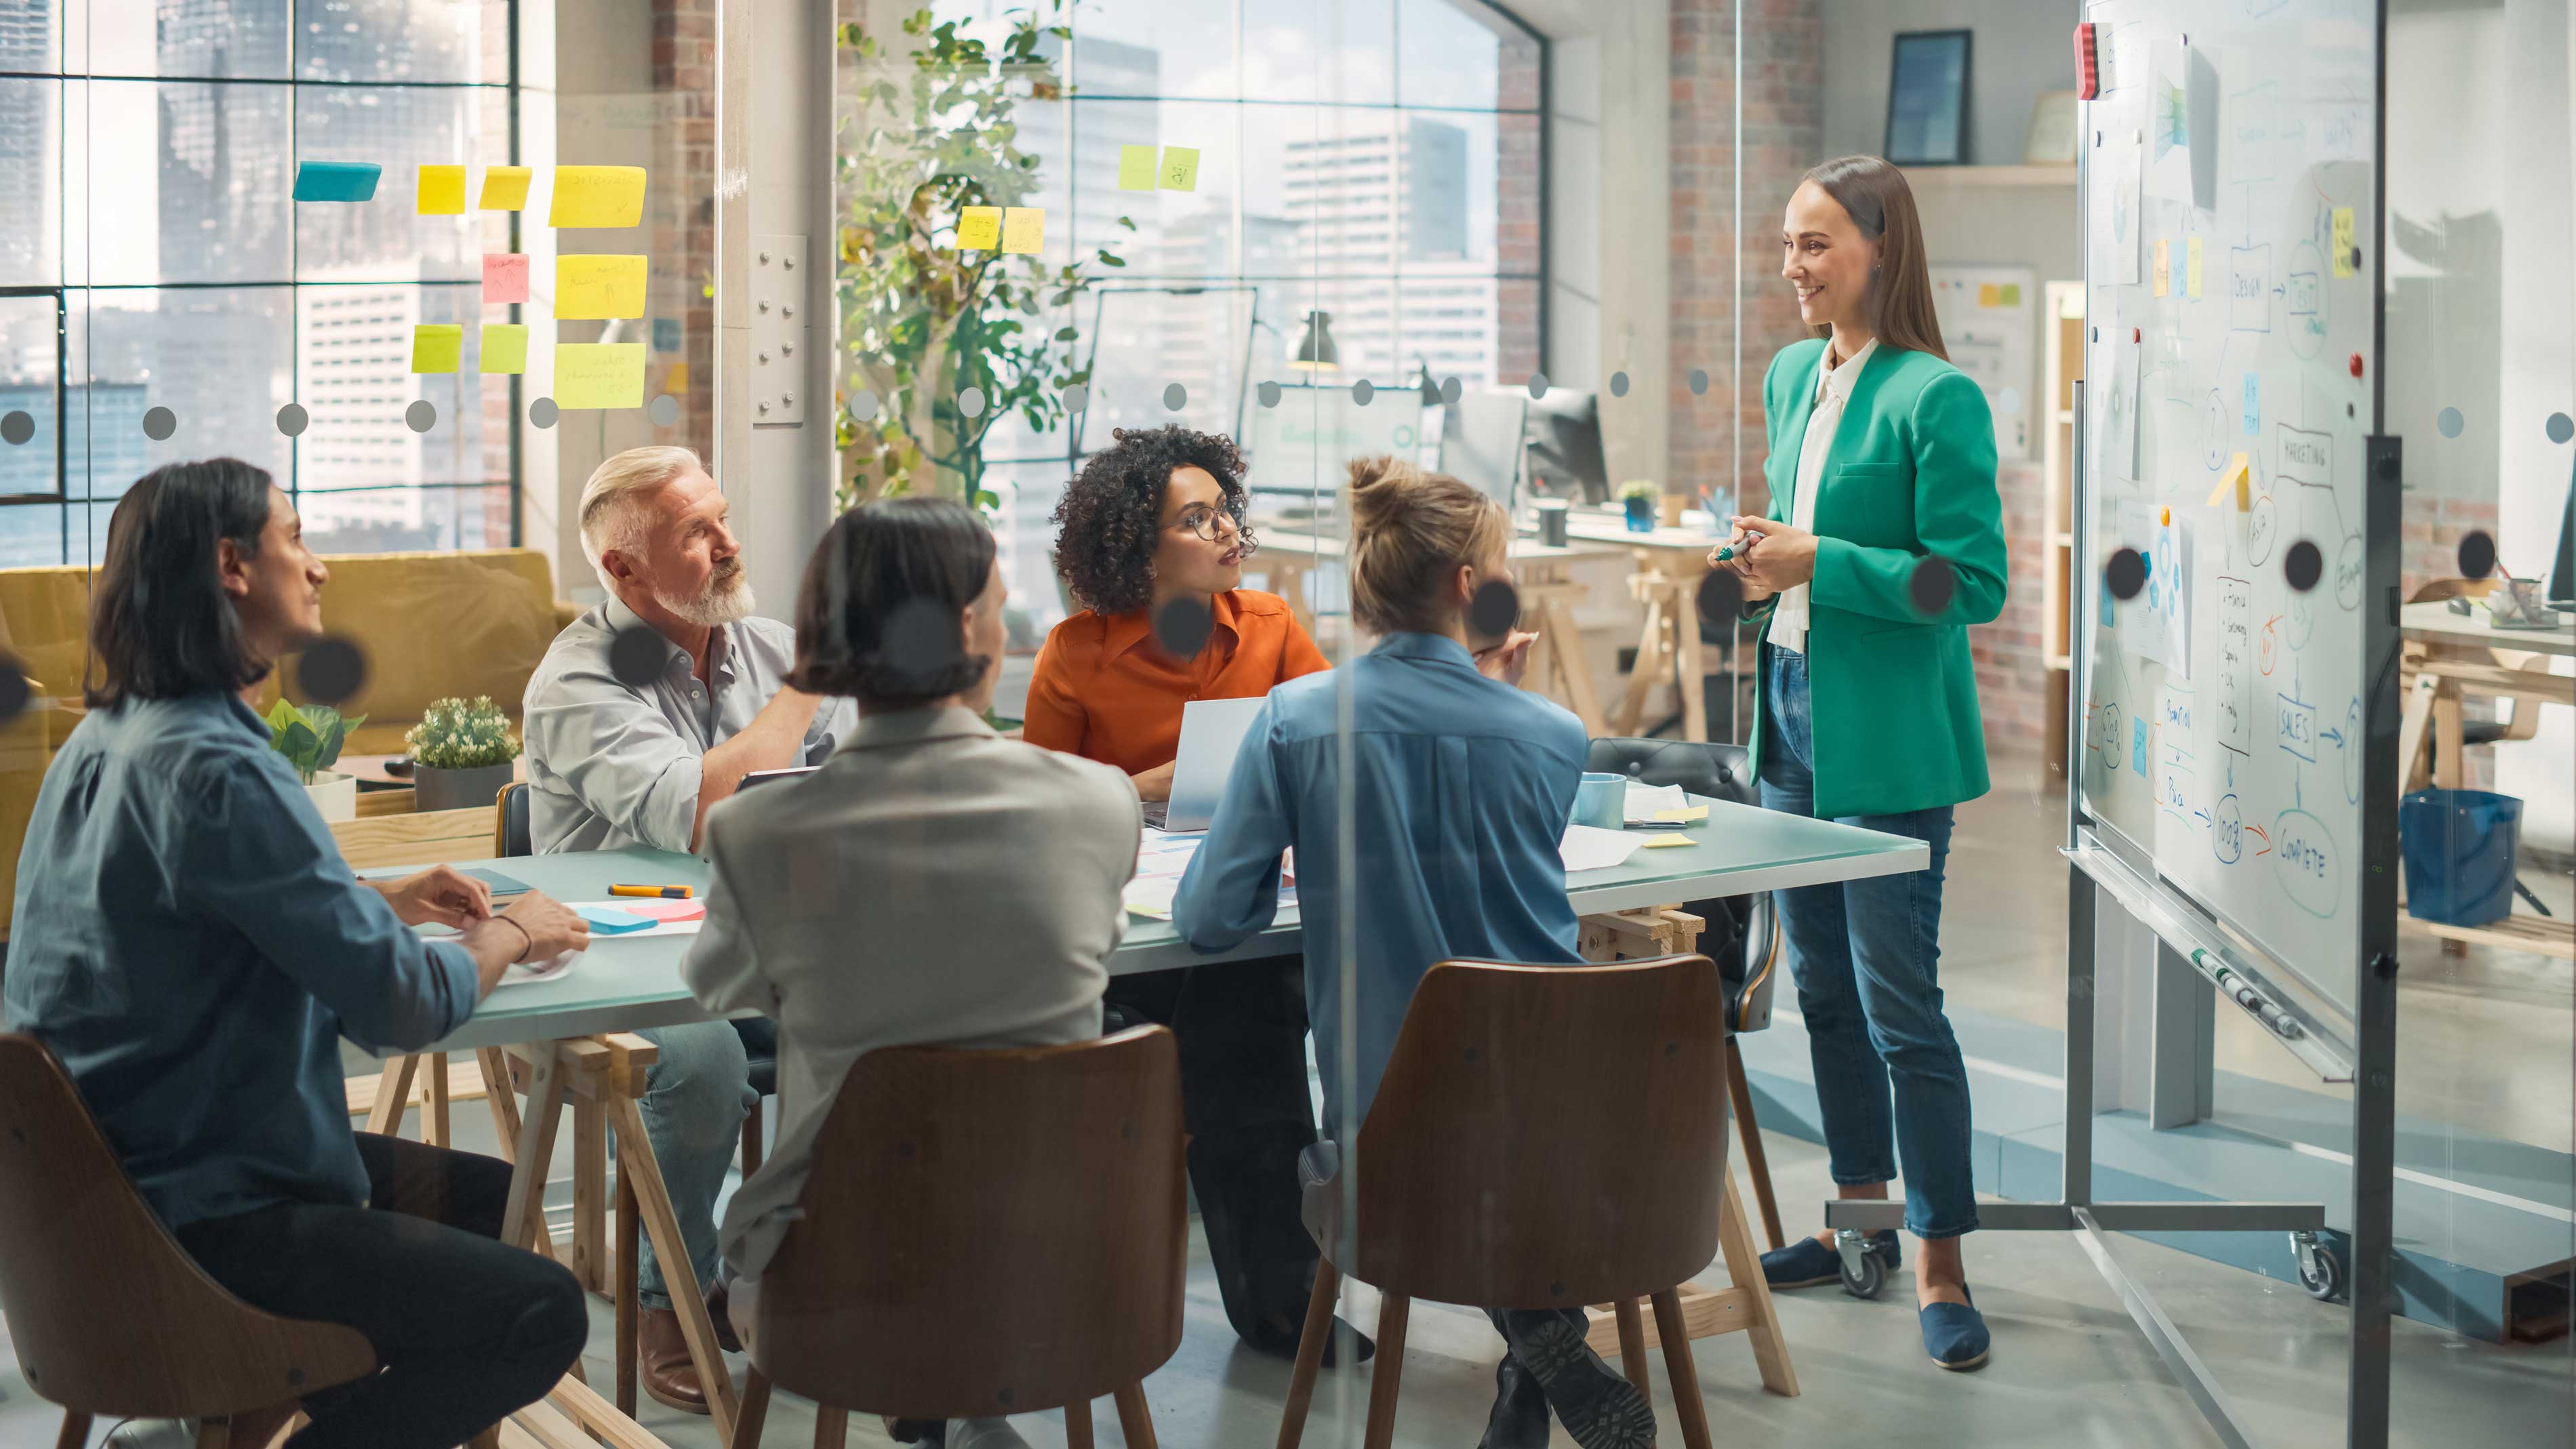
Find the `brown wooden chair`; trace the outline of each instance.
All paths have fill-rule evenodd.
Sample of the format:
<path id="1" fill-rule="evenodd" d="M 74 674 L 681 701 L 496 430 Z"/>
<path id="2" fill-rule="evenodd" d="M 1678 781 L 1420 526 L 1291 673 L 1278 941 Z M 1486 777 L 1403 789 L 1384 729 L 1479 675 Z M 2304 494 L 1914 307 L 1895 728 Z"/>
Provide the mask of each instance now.
<path id="1" fill-rule="evenodd" d="M 1368 1449 L 1390 1445 L 1411 1301 L 1416 1298 L 1493 1308 L 1580 1308 L 1607 1300 L 1617 1308 L 1625 1373 L 1647 1393 L 1639 1298 L 1651 1298 L 1688 1449 L 1708 1449 L 1708 1431 L 1677 1288 L 1716 1257 L 1726 1177 L 1725 989 L 1708 957 L 1692 954 L 1573 969 L 1456 961 L 1435 964 L 1416 988 L 1382 1082 L 1341 1170 L 1356 1171 L 1357 1230 L 1341 1232 L 1341 1179 L 1309 1188 L 1305 1216 L 1322 1252 L 1278 1441 L 1282 1449 L 1299 1444 L 1342 1274 L 1376 1285 L 1383 1297 L 1364 1442 Z"/>
<path id="2" fill-rule="evenodd" d="M 205 1275 L 148 1209 L 61 1065 L 34 1036 L 0 1033 L 0 1300 L 25 1378 L 42 1397 L 66 1409 L 59 1444 L 83 1445 L 95 1416 L 198 1419 L 200 1449 L 229 1444 L 231 1416 L 265 1410 L 375 1370 L 372 1347 L 363 1335 L 345 1326 L 280 1318 L 252 1309 Z"/>
<path id="3" fill-rule="evenodd" d="M 934 1421 L 1064 1409 L 1070 1446 L 1092 1446 L 1091 1399 L 1111 1394 L 1131 1449 L 1156 1444 L 1141 1379 L 1170 1358 L 1181 1340 L 1186 1238 L 1182 1112 L 1175 1040 L 1163 1026 L 1144 1026 L 1076 1045 L 1017 1050 L 891 1049 L 868 1053 L 850 1070 L 823 1128 L 796 1220 L 761 1278 L 749 1348 L 753 1366 L 731 1444 L 756 1445 L 773 1384 L 821 1404 L 815 1445 L 838 1449 L 851 1411 Z"/>

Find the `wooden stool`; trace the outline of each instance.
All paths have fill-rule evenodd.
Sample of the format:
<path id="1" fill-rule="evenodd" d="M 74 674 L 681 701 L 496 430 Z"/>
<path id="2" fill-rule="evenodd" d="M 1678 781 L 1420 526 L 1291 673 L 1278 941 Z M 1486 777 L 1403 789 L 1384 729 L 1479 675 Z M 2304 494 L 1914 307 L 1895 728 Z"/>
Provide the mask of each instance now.
<path id="1" fill-rule="evenodd" d="M 285 1319 L 258 1311 L 227 1292 L 200 1269 L 146 1206 L 58 1061 L 32 1035 L 0 1034 L 0 1298 L 24 1377 L 42 1397 L 66 1409 L 58 1444 L 82 1446 L 96 1416 L 200 1419 L 199 1449 L 231 1445 L 231 1416 L 260 1412 L 371 1373 L 378 1366 L 367 1338 L 343 1325 Z"/>
<path id="2" fill-rule="evenodd" d="M 851 1411 L 945 1421 L 1064 1407 L 1069 1445 L 1092 1446 L 1091 1400 L 1111 1394 L 1130 1449 L 1152 1449 L 1156 1441 L 1141 1379 L 1170 1358 L 1181 1340 L 1187 1233 L 1177 1048 L 1167 1028 L 1151 1025 L 1072 1045 L 1016 1050 L 889 1049 L 868 1053 L 851 1070 L 822 1130 L 796 1218 L 760 1277 L 748 1347 L 755 1365 L 730 1443 L 738 1449 L 757 1444 L 773 1383 L 820 1404 L 815 1444 L 838 1449 Z"/>
<path id="3" fill-rule="evenodd" d="M 1707 717 L 1696 596 L 1704 565 L 1686 573 L 1661 561 L 1665 555 L 1639 550 L 1640 571 L 1629 576 L 1630 593 L 1644 605 L 1644 622 L 1630 680 L 1615 715 L 1609 720 L 1610 734 L 1635 736 L 1643 725 L 1646 701 L 1653 688 L 1678 672 L 1685 739 L 1707 741 Z M 1605 732 L 1596 728 L 1589 731 L 1596 736 Z"/>
<path id="4" fill-rule="evenodd" d="M 1588 595 L 1588 586 L 1570 580 L 1564 562 L 1525 560 L 1517 561 L 1523 626 L 1537 632 L 1523 686 L 1541 693 L 1553 688 L 1583 724 L 1588 738 L 1603 733 L 1603 718 L 1580 631 L 1572 616 L 1572 604 Z"/>

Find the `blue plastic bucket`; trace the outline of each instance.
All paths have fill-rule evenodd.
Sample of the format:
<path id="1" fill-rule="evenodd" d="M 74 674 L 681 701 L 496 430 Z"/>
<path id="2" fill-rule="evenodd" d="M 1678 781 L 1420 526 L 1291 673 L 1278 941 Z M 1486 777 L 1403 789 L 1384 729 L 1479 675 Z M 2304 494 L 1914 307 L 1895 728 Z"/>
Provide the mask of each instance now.
<path id="1" fill-rule="evenodd" d="M 2510 913 L 2523 800 L 2487 791 L 2430 789 L 2402 796 L 2399 821 L 2408 913 L 2420 919 L 2460 926 L 2482 925 L 2503 918 Z"/>

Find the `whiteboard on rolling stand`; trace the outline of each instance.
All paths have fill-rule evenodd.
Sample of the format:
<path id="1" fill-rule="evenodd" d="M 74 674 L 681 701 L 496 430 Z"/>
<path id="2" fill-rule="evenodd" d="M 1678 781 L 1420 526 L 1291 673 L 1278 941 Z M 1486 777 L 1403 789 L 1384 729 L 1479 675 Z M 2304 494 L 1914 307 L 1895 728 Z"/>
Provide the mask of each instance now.
<path id="1" fill-rule="evenodd" d="M 2109 69 L 2083 120 L 2087 307 L 2085 525 L 2076 568 L 2086 595 L 2081 803 L 2102 830 L 2152 859 L 2159 885 L 2215 917 L 2348 1016 L 2355 1002 L 2361 914 L 2363 473 L 2365 440 L 2373 431 L 2375 232 L 2375 10 L 2352 0 L 2115 0 L 2086 6 Z M 2126 601 L 2111 596 L 2105 565 L 2124 547 L 2146 560 L 2144 587 Z M 2294 588 L 2288 564 L 2300 543 L 2315 545 L 2314 586 Z"/>
<path id="2" fill-rule="evenodd" d="M 2034 346 L 2040 299 L 2035 270 L 2025 267 L 1942 265 L 1929 268 L 1935 310 L 1948 360 L 1978 384 L 1986 397 L 1995 427 L 1998 458 L 2008 464 L 2030 458 L 2033 434 Z"/>

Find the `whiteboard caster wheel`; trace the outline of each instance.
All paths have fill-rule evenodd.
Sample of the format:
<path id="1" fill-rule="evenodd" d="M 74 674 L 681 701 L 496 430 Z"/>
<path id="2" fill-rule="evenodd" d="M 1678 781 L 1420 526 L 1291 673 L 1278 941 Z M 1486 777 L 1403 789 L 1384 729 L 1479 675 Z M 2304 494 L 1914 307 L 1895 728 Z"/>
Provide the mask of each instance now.
<path id="1" fill-rule="evenodd" d="M 2291 1235 L 2301 1284 L 2312 1297 L 2325 1303 L 2342 1299 L 2345 1288 L 2345 1272 L 2342 1262 L 2333 1249 L 2320 1242 L 2317 1233 L 2297 1232 Z"/>
<path id="2" fill-rule="evenodd" d="M 1885 1282 L 1886 1266 L 1884 1259 L 1874 1251 L 1869 1236 L 1852 1229 L 1837 1230 L 1836 1247 L 1840 1260 L 1840 1277 L 1845 1293 L 1864 1300 L 1874 1300 L 1879 1294 Z"/>

